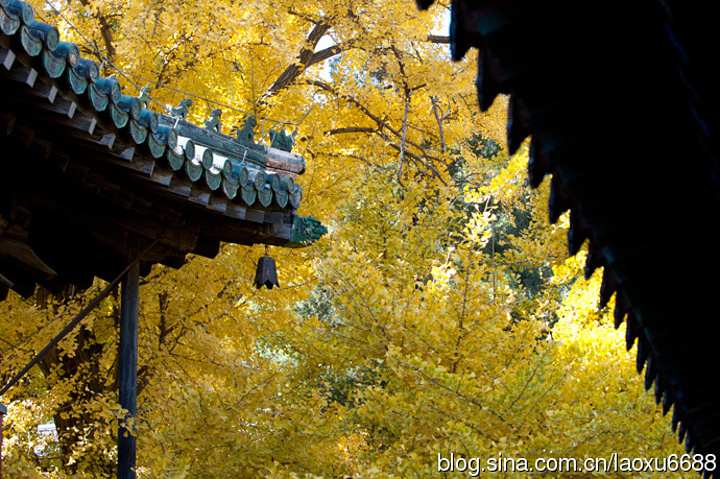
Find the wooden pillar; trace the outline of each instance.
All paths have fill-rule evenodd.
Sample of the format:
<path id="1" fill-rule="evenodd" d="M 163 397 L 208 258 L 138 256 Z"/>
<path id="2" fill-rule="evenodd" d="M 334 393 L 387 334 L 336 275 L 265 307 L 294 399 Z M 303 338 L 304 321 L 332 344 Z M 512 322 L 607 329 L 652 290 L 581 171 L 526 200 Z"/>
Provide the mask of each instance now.
<path id="1" fill-rule="evenodd" d="M 0 402 L 0 479 L 2 479 L 2 453 L 3 431 L 3 422 L 4 416 L 7 412 L 7 411 L 6 407 L 2 404 Z"/>
<path id="2" fill-rule="evenodd" d="M 122 408 L 127 410 L 126 420 L 137 417 L 137 377 L 138 343 L 139 287 L 139 261 L 136 261 L 130 268 L 123 279 L 121 289 L 121 308 L 119 348 L 119 401 Z M 136 438 L 130 433 L 133 428 L 127 429 L 121 425 L 118 432 L 118 479 L 134 479 L 136 475 Z"/>

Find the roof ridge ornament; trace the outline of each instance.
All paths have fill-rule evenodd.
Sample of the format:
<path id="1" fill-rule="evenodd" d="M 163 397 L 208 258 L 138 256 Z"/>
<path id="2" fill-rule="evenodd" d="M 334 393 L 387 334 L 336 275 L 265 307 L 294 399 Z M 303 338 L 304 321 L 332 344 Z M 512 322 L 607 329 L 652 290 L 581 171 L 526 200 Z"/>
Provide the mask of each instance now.
<path id="1" fill-rule="evenodd" d="M 286 133 L 284 124 L 282 124 L 279 131 L 275 129 L 271 129 L 269 133 L 271 140 L 271 147 L 287 152 L 291 152 L 294 144 L 294 140 L 291 134 Z"/>
<path id="2" fill-rule="evenodd" d="M 221 133 L 221 129 L 222 125 L 221 126 L 220 118 L 222 114 L 222 110 L 216 107 L 211 113 L 209 119 L 204 121 L 205 128 L 209 130 L 213 130 L 218 133 Z"/>
<path id="3" fill-rule="evenodd" d="M 292 231 L 290 241 L 284 245 L 285 247 L 296 248 L 300 248 L 308 246 L 318 240 L 323 236 L 328 233 L 328 229 L 318 220 L 311 216 L 302 216 L 294 215 Z"/>
<path id="4" fill-rule="evenodd" d="M 245 146 L 249 147 L 256 150 L 259 145 L 255 143 L 254 138 L 255 133 L 254 129 L 257 125 L 257 121 L 254 115 L 249 115 L 246 120 L 242 127 L 238 129 L 236 127 L 236 137 L 239 142 Z"/>
<path id="5" fill-rule="evenodd" d="M 152 88 L 147 84 L 141 88 L 138 97 L 141 103 L 142 108 L 148 109 L 150 101 L 150 97 L 149 92 L 151 92 Z"/>
<path id="6" fill-rule="evenodd" d="M 250 150 L 247 155 L 247 159 L 264 166 L 266 165 L 266 158 L 267 148 L 264 146 L 255 142 L 254 137 L 255 133 L 254 129 L 258 123 L 254 115 L 249 115 L 241 128 L 233 127 L 236 135 L 235 142 Z"/>
<path id="7" fill-rule="evenodd" d="M 170 116 L 181 119 L 182 120 L 186 120 L 190 109 L 193 105 L 193 100 L 188 98 L 187 98 L 180 101 L 180 104 L 176 107 L 172 107 L 171 105 L 167 105 L 167 108 L 170 112 Z"/>

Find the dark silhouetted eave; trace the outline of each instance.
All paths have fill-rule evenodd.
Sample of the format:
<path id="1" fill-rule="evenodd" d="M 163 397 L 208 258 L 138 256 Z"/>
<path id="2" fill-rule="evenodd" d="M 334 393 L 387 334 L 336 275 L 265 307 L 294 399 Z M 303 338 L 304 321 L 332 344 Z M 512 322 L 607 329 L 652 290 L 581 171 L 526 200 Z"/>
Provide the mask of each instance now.
<path id="1" fill-rule="evenodd" d="M 645 388 L 654 387 L 655 398 L 666 413 L 673 408 L 672 426 L 690 452 L 720 455 L 720 396 L 713 390 L 720 373 L 717 344 L 720 339 L 719 260 L 715 250 L 720 243 L 716 133 L 719 119 L 716 58 L 717 30 L 707 7 L 699 2 L 606 2 L 591 9 L 587 4 L 565 1 L 488 1 L 454 0 L 451 30 L 452 57 L 459 58 L 471 47 L 480 49 L 477 84 L 480 108 L 487 109 L 499 93 L 511 93 L 508 117 L 508 145 L 513 152 L 527 136 L 532 135 L 528 172 L 531 185 L 537 187 L 545 175 L 552 174 L 549 213 L 552 222 L 570 208 L 569 251 L 574 255 L 587 237 L 590 241 L 586 272 L 605 266 L 600 302 L 604 305 L 616 290 L 615 323 L 627 322 L 628 348 L 638 345 L 638 372 L 645 371 Z M 417 2 L 424 9 L 431 2 Z"/>

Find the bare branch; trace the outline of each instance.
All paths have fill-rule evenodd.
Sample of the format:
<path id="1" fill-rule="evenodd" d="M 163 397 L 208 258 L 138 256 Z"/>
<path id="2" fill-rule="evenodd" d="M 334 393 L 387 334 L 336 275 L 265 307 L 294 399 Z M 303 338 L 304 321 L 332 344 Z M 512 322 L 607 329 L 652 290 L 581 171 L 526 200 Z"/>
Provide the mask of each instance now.
<path id="1" fill-rule="evenodd" d="M 316 52 L 314 50 L 320 40 L 330 29 L 331 25 L 326 22 L 318 22 L 308 35 L 305 45 L 301 50 L 297 62 L 290 65 L 286 68 L 264 94 L 261 103 L 268 98 L 275 95 L 295 81 L 305 68 L 340 53 L 341 49 L 338 45 Z"/>
<path id="2" fill-rule="evenodd" d="M 447 185 L 447 183 L 442 177 L 439 172 L 432 163 L 432 161 L 440 161 L 438 158 L 428 155 L 425 149 L 419 145 L 405 138 L 404 147 L 396 143 L 383 131 L 388 131 L 402 142 L 403 137 L 403 133 L 394 128 L 386 121 L 382 119 L 373 113 L 357 99 L 349 95 L 338 92 L 331 86 L 326 83 L 319 80 L 307 80 L 303 83 L 310 85 L 315 86 L 349 102 L 355 106 L 363 113 L 377 124 L 380 129 L 371 131 L 385 140 L 389 145 L 398 151 L 402 151 L 404 156 L 414 160 L 423 165 L 431 171 L 433 176 L 437 177 L 443 184 Z M 410 146 L 422 152 L 424 158 L 406 150 L 405 146 Z"/>
<path id="3" fill-rule="evenodd" d="M 319 20 L 307 14 L 302 13 L 295 10 L 291 8 L 288 12 L 291 15 L 293 15 L 303 19 L 311 23 L 316 24 L 321 23 L 322 20 Z"/>
<path id="4" fill-rule="evenodd" d="M 307 80 L 305 83 L 319 88 L 328 92 L 353 104 L 357 107 L 367 116 L 379 125 L 387 128 L 392 132 L 397 134 L 396 130 L 392 129 L 389 125 L 380 118 L 375 115 L 366 107 L 355 98 L 346 94 L 342 94 L 337 91 L 331 86 L 326 83 L 319 80 Z"/>
<path id="5" fill-rule="evenodd" d="M 338 128 L 329 130 L 324 134 L 331 135 L 339 134 L 356 133 L 372 133 L 376 132 L 376 129 L 368 127 L 345 127 L 343 128 Z"/>
<path id="6" fill-rule="evenodd" d="M 368 108 L 355 98 L 349 95 L 341 93 L 336 90 L 331 86 L 326 83 L 319 80 L 308 80 L 303 83 L 310 85 L 315 86 L 351 103 L 361 110 L 365 115 L 376 123 L 381 128 L 389 131 L 400 140 L 402 136 L 401 131 L 394 128 L 386 121 L 371 112 Z M 409 140 L 406 140 L 406 144 L 425 152 L 425 148 Z"/>
<path id="7" fill-rule="evenodd" d="M 445 149 L 444 131 L 443 130 L 442 121 L 444 118 L 444 114 L 442 117 L 439 112 L 440 108 L 437 104 L 437 98 L 433 96 L 430 97 L 432 103 L 433 109 L 433 113 L 435 117 L 438 124 L 441 146 L 441 153 L 443 153 Z"/>
<path id="8" fill-rule="evenodd" d="M 450 42 L 450 37 L 448 36 L 443 36 L 428 34 L 427 37 L 427 41 L 431 43 L 442 44 L 449 44 Z"/>
<path id="9" fill-rule="evenodd" d="M 400 178 L 402 174 L 402 166 L 405 154 L 405 150 L 407 129 L 407 124 L 409 108 L 409 104 L 411 100 L 410 92 L 406 90 L 404 111 L 404 115 L 400 148 L 399 164 L 398 173 L 398 177 Z"/>
<path id="10" fill-rule="evenodd" d="M 113 63 L 115 59 L 116 51 L 112 29 L 112 27 L 108 21 L 109 17 L 103 14 L 97 9 L 92 15 L 97 19 L 101 26 L 100 33 L 104 43 L 106 51 L 106 57 Z M 81 5 L 85 7 L 89 7 L 89 0 L 80 0 Z"/>
<path id="11" fill-rule="evenodd" d="M 378 164 L 373 162 L 362 156 L 348 153 L 338 154 L 340 153 L 326 152 L 322 153 L 331 157 L 338 158 L 344 158 L 349 157 L 360 161 L 372 167 L 379 169 L 384 168 Z M 313 153 L 314 156 L 318 153 Z M 335 334 L 337 333 L 332 333 Z M 343 335 L 338 335 L 341 336 Z"/>
<path id="12" fill-rule="evenodd" d="M 409 158 L 421 164 L 427 168 L 431 171 L 433 176 L 440 180 L 443 184 L 443 185 L 447 186 L 448 184 L 442 177 L 437 169 L 429 162 L 424 159 L 418 155 L 408 151 L 404 151 L 404 155 Z M 388 136 L 378 132 L 377 134 L 387 142 L 389 147 L 390 146 L 399 152 L 401 151 L 401 146 L 393 142 Z"/>
<path id="13" fill-rule="evenodd" d="M 313 53 L 305 65 L 306 68 L 315 64 L 326 60 L 342 52 L 344 50 L 338 45 L 335 45 Z"/>

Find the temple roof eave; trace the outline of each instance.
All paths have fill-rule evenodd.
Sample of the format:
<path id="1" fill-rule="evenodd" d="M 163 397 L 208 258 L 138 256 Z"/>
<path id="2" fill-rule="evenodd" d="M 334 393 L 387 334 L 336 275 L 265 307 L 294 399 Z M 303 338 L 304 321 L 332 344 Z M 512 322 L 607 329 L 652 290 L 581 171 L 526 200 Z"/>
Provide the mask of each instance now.
<path id="1" fill-rule="evenodd" d="M 106 276 L 112 274 L 124 260 L 127 235 L 163 239 L 148 262 L 181 263 L 185 253 L 213 255 L 222 241 L 243 244 L 261 243 L 286 247 L 301 247 L 318 238 L 319 223 L 308 230 L 307 219 L 296 215 L 304 193 L 296 180 L 305 170 L 305 161 L 299 155 L 220 133 L 219 126 L 201 128 L 183 119 L 186 112 L 172 110 L 175 117 L 149 110 L 141 98 L 123 94 L 119 81 L 113 77 L 102 77 L 97 62 L 80 57 L 78 46 L 60 41 L 56 27 L 34 20 L 31 6 L 21 1 L 0 0 L 0 162 L 3 173 L 0 183 L 0 241 L 5 241 L 6 251 L 0 251 L 0 273 L 7 271 L 0 285 L 6 293 L 8 286 L 27 291 L 37 281 L 51 285 L 65 281 L 87 282 L 88 275 Z M 35 256 L 63 281 L 31 266 Z M 16 240 L 26 253 L 7 253 Z M 298 240 L 299 225 L 313 234 Z M 65 237 L 52 240 L 60 229 Z"/>

